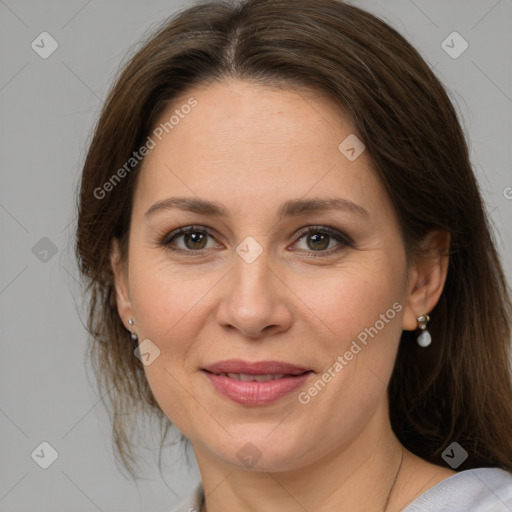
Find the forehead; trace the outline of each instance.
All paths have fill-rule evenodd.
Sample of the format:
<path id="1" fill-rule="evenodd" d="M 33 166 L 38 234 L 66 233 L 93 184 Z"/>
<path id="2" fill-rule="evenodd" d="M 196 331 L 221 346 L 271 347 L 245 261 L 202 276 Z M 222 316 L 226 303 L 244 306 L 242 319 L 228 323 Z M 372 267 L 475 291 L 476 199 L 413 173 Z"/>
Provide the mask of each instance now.
<path id="1" fill-rule="evenodd" d="M 263 144 L 284 145 L 279 149 L 284 150 L 304 144 L 311 146 L 338 144 L 337 140 L 344 131 L 348 134 L 355 132 L 352 122 L 342 109 L 324 94 L 303 87 L 269 86 L 244 81 L 226 80 L 221 82 L 215 82 L 205 87 L 197 87 L 190 89 L 182 96 L 172 102 L 156 123 L 168 133 L 162 134 L 164 138 L 172 132 L 175 144 L 186 138 L 188 142 L 200 143 L 205 149 L 214 149 L 218 143 L 228 146 L 236 145 L 241 148 L 247 148 L 251 145 Z M 193 99 L 197 105 L 192 109 L 188 109 L 187 105 Z M 175 124 L 172 128 L 164 124 L 172 118 Z"/>
<path id="2" fill-rule="evenodd" d="M 350 161 L 339 149 L 340 143 L 355 135 L 355 128 L 349 117 L 330 99 L 306 88 L 279 88 L 238 81 L 226 81 L 189 89 L 162 113 L 151 134 L 155 144 L 144 160 L 136 194 L 145 203 L 160 200 L 166 195 L 181 194 L 203 196 L 214 194 L 220 201 L 231 202 L 261 199 L 267 202 L 272 198 L 284 200 L 303 196 L 311 190 L 316 195 L 336 192 L 343 193 L 349 200 L 360 201 L 371 196 L 373 201 L 382 202 L 382 192 L 368 156 L 364 151 L 355 161 Z"/>

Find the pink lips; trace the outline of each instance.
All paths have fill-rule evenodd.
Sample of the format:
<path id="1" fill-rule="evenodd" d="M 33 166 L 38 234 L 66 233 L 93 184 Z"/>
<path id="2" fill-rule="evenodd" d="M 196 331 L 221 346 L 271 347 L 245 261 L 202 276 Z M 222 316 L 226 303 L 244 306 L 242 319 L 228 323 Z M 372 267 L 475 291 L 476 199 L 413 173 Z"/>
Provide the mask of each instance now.
<path id="1" fill-rule="evenodd" d="M 251 362 L 240 360 L 226 360 L 208 366 L 202 370 L 218 392 L 235 402 L 246 405 L 265 405 L 285 396 L 301 386 L 313 371 L 306 368 L 278 361 L 267 361 Z"/>

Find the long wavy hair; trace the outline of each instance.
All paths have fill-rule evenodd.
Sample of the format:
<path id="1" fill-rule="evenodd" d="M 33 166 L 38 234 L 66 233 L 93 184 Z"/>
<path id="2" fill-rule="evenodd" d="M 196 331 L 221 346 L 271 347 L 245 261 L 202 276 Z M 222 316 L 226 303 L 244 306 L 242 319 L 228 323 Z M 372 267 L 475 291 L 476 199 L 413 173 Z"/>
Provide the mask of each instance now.
<path id="1" fill-rule="evenodd" d="M 442 464 L 440 453 L 455 440 L 470 454 L 460 469 L 495 466 L 512 472 L 512 392 L 510 358 L 511 300 L 490 225 L 469 157 L 467 143 L 457 115 L 445 89 L 421 56 L 400 34 L 377 17 L 357 7 L 335 0 L 252 0 L 238 2 L 212 1 L 197 3 L 168 20 L 155 31 L 123 68 L 111 89 L 95 129 L 82 172 L 75 248 L 88 299 L 88 327 L 91 337 L 88 351 L 101 395 L 109 399 L 116 459 L 136 478 L 133 411 L 158 418 L 162 428 L 160 450 L 171 425 L 156 402 L 117 311 L 114 281 L 109 257 L 113 238 L 119 239 L 122 255 L 126 257 L 132 200 L 139 163 L 110 188 L 107 198 L 97 193 L 145 142 L 161 112 L 189 87 L 227 78 L 288 87 L 305 86 L 331 98 L 350 116 L 397 213 L 409 262 L 417 253 L 420 242 L 431 229 L 439 228 L 451 234 L 449 268 L 444 290 L 432 313 L 429 326 L 434 342 L 428 349 L 419 349 L 413 332 L 403 330 L 395 366 L 388 389 L 391 424 L 402 445 L 427 461 Z"/>

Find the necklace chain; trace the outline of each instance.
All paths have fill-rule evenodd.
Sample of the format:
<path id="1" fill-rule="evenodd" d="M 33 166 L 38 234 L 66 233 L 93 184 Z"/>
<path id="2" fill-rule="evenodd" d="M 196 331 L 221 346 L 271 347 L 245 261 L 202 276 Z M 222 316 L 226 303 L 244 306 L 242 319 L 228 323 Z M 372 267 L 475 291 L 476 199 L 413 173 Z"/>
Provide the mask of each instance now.
<path id="1" fill-rule="evenodd" d="M 401 457 L 398 469 L 396 473 L 392 484 L 388 495 L 382 512 L 386 512 L 388 507 L 390 498 L 397 480 L 399 474 L 401 470 L 403 460 L 404 456 L 404 452 L 402 448 L 401 449 Z"/>
<path id="2" fill-rule="evenodd" d="M 401 457 L 398 469 L 396 473 L 389 492 L 382 512 L 386 512 L 389 504 L 389 501 L 393 491 L 395 485 L 399 474 L 401 470 L 403 460 L 404 456 L 404 452 L 402 448 L 401 451 Z M 206 512 L 206 504 L 204 499 L 202 504 L 201 511 L 202 512 Z"/>

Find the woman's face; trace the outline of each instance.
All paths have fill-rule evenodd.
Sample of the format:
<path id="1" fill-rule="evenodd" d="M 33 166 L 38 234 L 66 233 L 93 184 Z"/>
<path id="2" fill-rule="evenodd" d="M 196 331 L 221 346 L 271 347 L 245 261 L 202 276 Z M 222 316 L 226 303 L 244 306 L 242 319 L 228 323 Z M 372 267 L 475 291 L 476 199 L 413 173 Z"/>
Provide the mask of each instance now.
<path id="1" fill-rule="evenodd" d="M 328 101 L 305 89 L 275 89 L 240 81 L 229 81 L 191 90 L 162 115 L 160 122 L 174 121 L 151 135 L 155 144 L 144 161 L 134 196 L 127 270 L 117 274 L 119 309 L 126 326 L 133 317 L 146 362 L 145 372 L 153 393 L 168 418 L 191 440 L 197 453 L 234 465 L 267 471 L 300 468 L 383 429 L 388 422 L 386 392 L 403 326 L 412 329 L 414 314 L 407 309 L 408 271 L 398 222 L 389 199 L 372 168 L 369 156 L 356 140 L 352 123 Z M 192 228 L 188 234 L 175 231 Z"/>

